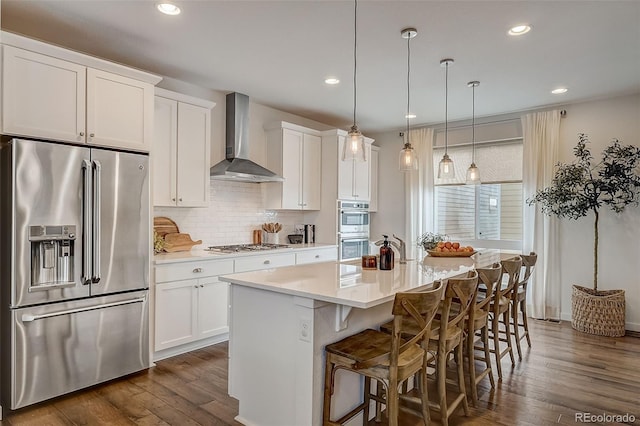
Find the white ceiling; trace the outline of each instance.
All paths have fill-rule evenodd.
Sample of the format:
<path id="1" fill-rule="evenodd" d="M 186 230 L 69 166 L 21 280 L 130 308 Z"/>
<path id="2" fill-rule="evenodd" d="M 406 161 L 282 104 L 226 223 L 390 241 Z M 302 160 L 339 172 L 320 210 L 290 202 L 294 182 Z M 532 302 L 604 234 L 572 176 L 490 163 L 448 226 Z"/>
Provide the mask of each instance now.
<path id="1" fill-rule="evenodd" d="M 411 109 L 418 116 L 412 124 L 444 122 L 444 70 L 439 63 L 443 57 L 456 60 L 449 70 L 449 121 L 471 117 L 471 89 L 465 84 L 472 79 L 482 82 L 476 90 L 476 117 L 487 116 L 640 91 L 640 1 L 384 1 L 360 0 L 358 4 L 358 124 L 365 133 L 405 127 L 407 42 L 399 36 L 403 27 L 417 27 L 418 37 L 412 40 Z M 153 0 L 1 0 L 1 28 L 222 92 L 238 91 L 249 95 L 253 101 L 344 129 L 351 124 L 353 109 L 353 1 L 322 0 L 258 1 L 174 0 L 182 9 L 180 16 L 165 16 L 156 11 Z M 531 33 L 517 38 L 506 36 L 508 27 L 523 22 L 533 25 Z M 338 86 L 326 86 L 323 81 L 329 75 L 342 79 Z M 565 95 L 552 95 L 549 91 L 561 85 L 569 88 Z"/>

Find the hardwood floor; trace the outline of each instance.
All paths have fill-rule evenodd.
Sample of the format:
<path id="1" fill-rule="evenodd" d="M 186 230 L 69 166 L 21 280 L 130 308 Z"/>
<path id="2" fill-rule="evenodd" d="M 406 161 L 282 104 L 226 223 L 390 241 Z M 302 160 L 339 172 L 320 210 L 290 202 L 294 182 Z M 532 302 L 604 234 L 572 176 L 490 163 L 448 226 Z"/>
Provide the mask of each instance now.
<path id="1" fill-rule="evenodd" d="M 627 424 L 640 424 L 640 337 L 607 338 L 591 336 L 573 331 L 568 323 L 551 323 L 531 320 L 530 324 L 533 348 L 523 347 L 523 360 L 512 369 L 508 358 L 504 358 L 504 379 L 492 393 L 487 378 L 482 383 L 478 408 L 471 407 L 471 415 L 465 418 L 459 410 L 450 419 L 450 425 L 503 425 L 507 426 L 574 425 L 582 422 L 576 420 L 576 413 L 588 412 L 592 415 L 633 415 L 635 419 Z M 158 362 L 157 366 L 146 371 L 14 412 L 3 421 L 0 425 L 132 425 L 239 425 L 233 420 L 238 410 L 238 402 L 227 395 L 227 344 L 224 343 Z M 400 423 L 405 426 L 423 425 L 420 419 L 405 414 Z M 615 421 L 599 421 L 589 424 L 626 424 Z M 437 412 L 431 415 L 437 425 Z"/>

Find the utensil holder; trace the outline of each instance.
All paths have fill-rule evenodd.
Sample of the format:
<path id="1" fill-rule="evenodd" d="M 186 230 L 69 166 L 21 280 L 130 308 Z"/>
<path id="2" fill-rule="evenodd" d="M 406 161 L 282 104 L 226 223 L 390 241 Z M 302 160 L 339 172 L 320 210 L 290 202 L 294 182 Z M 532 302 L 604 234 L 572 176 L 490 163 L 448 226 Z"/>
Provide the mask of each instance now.
<path id="1" fill-rule="evenodd" d="M 264 235 L 263 242 L 266 244 L 279 244 L 279 234 L 277 233 L 273 233 L 265 232 Z"/>

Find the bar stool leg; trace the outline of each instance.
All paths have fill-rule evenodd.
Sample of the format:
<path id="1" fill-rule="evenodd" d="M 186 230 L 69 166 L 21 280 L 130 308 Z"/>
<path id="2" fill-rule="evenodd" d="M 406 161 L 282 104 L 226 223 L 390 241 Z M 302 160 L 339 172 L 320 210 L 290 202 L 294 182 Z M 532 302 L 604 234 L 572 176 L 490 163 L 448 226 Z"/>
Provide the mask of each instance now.
<path id="1" fill-rule="evenodd" d="M 458 355 L 457 371 L 458 377 L 458 381 L 459 391 L 465 396 L 462 400 L 463 408 L 465 416 L 469 416 L 469 408 L 466 396 L 466 389 L 464 371 L 463 345 L 461 341 L 456 350 Z"/>
<path id="2" fill-rule="evenodd" d="M 488 323 L 482 330 L 482 337 L 484 349 L 485 356 L 485 360 L 486 368 L 491 369 L 488 375 L 490 380 L 491 388 L 494 389 L 495 387 L 495 381 L 493 375 L 493 370 L 491 367 L 490 350 L 489 346 L 489 342 Z"/>
<path id="3" fill-rule="evenodd" d="M 520 342 L 520 338 L 521 338 L 519 330 L 519 317 L 518 308 L 521 303 L 517 302 L 511 304 L 512 312 L 513 326 L 514 328 L 513 333 L 515 337 L 516 347 L 518 353 L 518 357 L 521 362 L 522 359 L 522 352 Z"/>
<path id="4" fill-rule="evenodd" d="M 527 341 L 529 347 L 531 347 L 531 342 L 529 333 L 527 316 L 526 305 L 526 299 L 520 302 L 521 304 L 521 310 L 523 318 L 523 324 Z"/>
<path id="5" fill-rule="evenodd" d="M 427 364 L 425 359 L 425 362 L 423 368 L 419 374 L 420 382 L 420 386 L 421 404 L 422 414 L 425 426 L 430 426 L 430 415 L 428 394 L 427 387 Z"/>
<path id="6" fill-rule="evenodd" d="M 493 350 L 496 361 L 497 368 L 498 374 L 499 379 L 502 380 L 502 375 L 501 358 L 500 354 L 501 352 L 500 348 L 499 329 L 499 322 L 497 317 L 494 317 L 491 322 L 492 328 L 493 340 L 494 350 Z"/>
<path id="7" fill-rule="evenodd" d="M 442 354 L 438 353 L 436 374 L 437 376 L 437 386 L 438 392 L 441 421 L 443 426 L 448 426 L 448 422 L 446 392 L 446 371 L 448 356 L 447 354 Z"/>
<path id="8" fill-rule="evenodd" d="M 327 357 L 325 367 L 324 395 L 323 410 L 323 425 L 330 425 L 331 398 L 333 393 L 333 380 L 334 376 L 333 371 L 333 365 L 330 360 L 330 356 L 328 354 Z"/>
<path id="9" fill-rule="evenodd" d="M 509 314 L 510 312 L 508 308 L 502 315 L 503 315 L 503 319 L 505 327 L 505 333 L 506 337 L 507 347 L 510 357 L 512 364 L 512 366 L 515 366 L 515 359 L 514 354 L 512 349 L 511 338 L 510 321 Z"/>
<path id="10" fill-rule="evenodd" d="M 364 407 L 363 420 L 365 423 L 368 422 L 369 418 L 371 384 L 371 378 L 367 376 L 365 376 L 364 385 L 364 396 L 363 394 Z"/>
<path id="11" fill-rule="evenodd" d="M 474 340 L 475 334 L 473 330 L 469 326 L 469 331 L 467 337 L 467 355 L 469 363 L 469 372 L 471 391 L 471 396 L 473 407 L 477 406 L 476 402 L 478 398 L 476 386 L 475 354 L 474 345 Z"/>

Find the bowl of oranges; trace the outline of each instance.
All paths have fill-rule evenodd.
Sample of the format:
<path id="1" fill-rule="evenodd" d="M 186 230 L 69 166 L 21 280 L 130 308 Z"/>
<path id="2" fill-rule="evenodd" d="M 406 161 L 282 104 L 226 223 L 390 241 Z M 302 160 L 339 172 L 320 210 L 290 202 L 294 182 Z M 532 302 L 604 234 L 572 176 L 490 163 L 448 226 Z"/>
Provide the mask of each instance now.
<path id="1" fill-rule="evenodd" d="M 442 241 L 438 242 L 434 248 L 427 251 L 430 256 L 437 257 L 469 257 L 473 255 L 477 252 L 472 246 L 463 246 L 458 242 Z"/>

